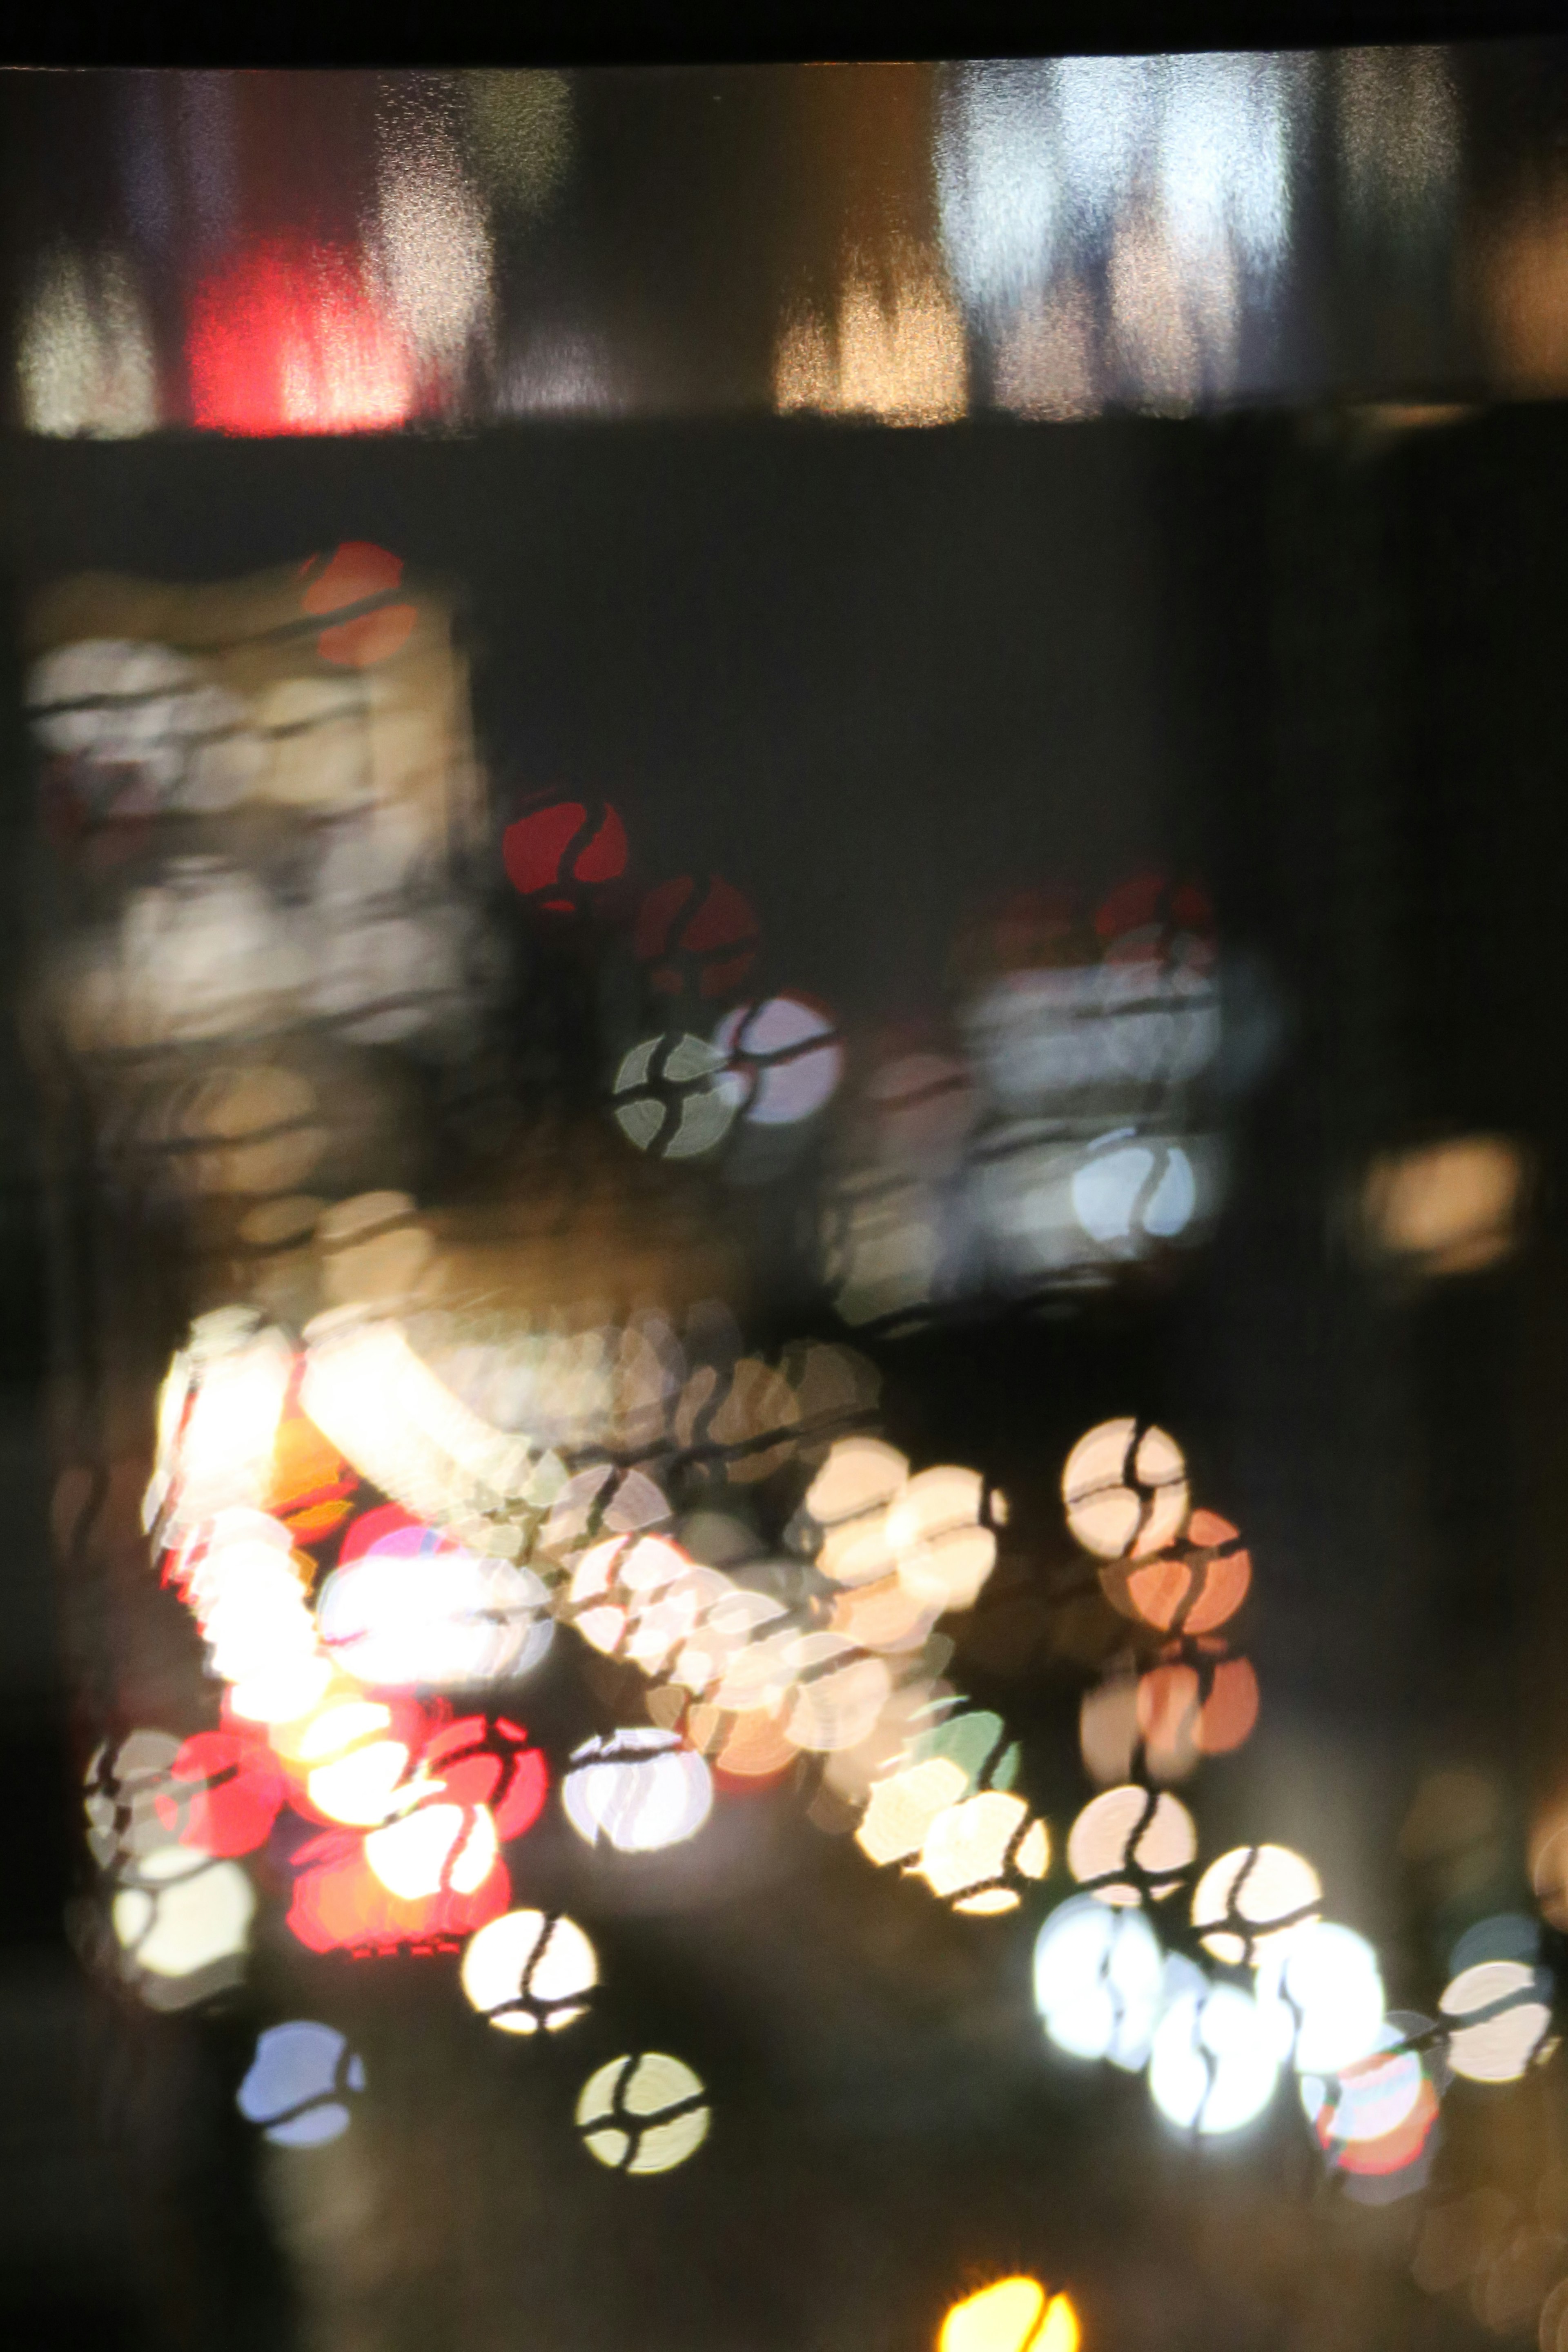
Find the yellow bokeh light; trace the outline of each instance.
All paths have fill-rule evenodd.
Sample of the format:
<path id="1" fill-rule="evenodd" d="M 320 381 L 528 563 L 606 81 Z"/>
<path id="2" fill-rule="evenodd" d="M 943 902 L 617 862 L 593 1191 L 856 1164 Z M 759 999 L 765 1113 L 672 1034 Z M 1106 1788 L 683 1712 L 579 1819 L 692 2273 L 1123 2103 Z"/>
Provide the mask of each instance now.
<path id="1" fill-rule="evenodd" d="M 1080 2331 L 1075 2308 L 1068 2295 L 1059 2294 L 1052 2298 L 1047 2311 L 1044 2323 L 1036 2340 L 1035 2352 L 1077 2352 L 1080 2342 Z"/>
<path id="2" fill-rule="evenodd" d="M 633 2174 L 650 2174 L 667 2171 L 689 2158 L 706 2137 L 710 2116 L 702 2082 L 684 2062 L 662 2053 L 647 2053 L 616 2059 L 595 2072 L 585 2085 L 577 2104 L 576 2121 L 588 2151 L 606 2168 Z"/>
<path id="3" fill-rule="evenodd" d="M 946 1807 L 931 1823 L 910 1874 L 923 1877 L 935 1894 L 952 1901 L 955 1910 L 973 1915 L 994 1914 L 1017 1907 L 1017 1888 L 1005 1883 L 1010 1870 L 1030 1879 L 1043 1878 L 1049 1865 L 1049 1841 L 1045 1823 L 1037 1820 L 1026 1826 L 1028 1808 L 1022 1798 L 992 1789 Z"/>
<path id="4" fill-rule="evenodd" d="M 963 1769 L 950 1759 L 933 1758 L 903 1768 L 875 1785 L 855 1838 L 872 1862 L 882 1864 L 903 1860 L 919 1853 L 936 1817 L 963 1800 L 969 1787 Z"/>
<path id="5" fill-rule="evenodd" d="M 1001 2280 L 953 2305 L 945 2317 L 938 2341 L 938 2352 L 1077 2352 L 1081 2335 L 1071 2300 L 1065 2294 L 1048 2297 L 1037 2280 L 1020 2275 Z"/>
<path id="6" fill-rule="evenodd" d="M 890 299 L 861 273 L 852 273 L 841 288 L 836 315 L 827 320 L 810 310 L 790 317 L 775 353 L 774 389 L 778 410 L 873 415 L 898 426 L 948 423 L 963 416 L 967 406 L 967 368 L 963 320 L 944 284 L 912 255 L 900 255 Z"/>
<path id="7" fill-rule="evenodd" d="M 310 1801 L 326 1818 L 350 1825 L 372 1827 L 382 1825 L 397 1808 L 397 1795 L 408 1764 L 408 1749 L 400 1740 L 374 1740 L 309 1772 L 307 1784 Z"/>
<path id="8" fill-rule="evenodd" d="M 805 1496 L 805 1509 L 826 1529 L 882 1508 L 897 1496 L 910 1475 L 907 1457 L 879 1439 L 856 1436 L 837 1441 Z"/>
<path id="9" fill-rule="evenodd" d="M 1474 1135 L 1380 1157 L 1368 1172 L 1363 1192 L 1363 1213 L 1372 1244 L 1382 1253 L 1433 1275 L 1460 1274 L 1487 1267 L 1508 1255 L 1517 1242 L 1526 1188 L 1526 1168 L 1520 1148 L 1506 1139 Z"/>

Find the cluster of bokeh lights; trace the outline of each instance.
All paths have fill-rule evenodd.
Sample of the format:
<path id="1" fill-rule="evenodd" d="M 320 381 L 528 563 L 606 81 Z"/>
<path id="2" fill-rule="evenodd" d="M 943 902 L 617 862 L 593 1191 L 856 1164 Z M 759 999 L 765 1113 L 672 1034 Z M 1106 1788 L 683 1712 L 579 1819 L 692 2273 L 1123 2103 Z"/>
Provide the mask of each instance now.
<path id="1" fill-rule="evenodd" d="M 253 1297 L 199 1316 L 163 1381 L 143 1517 L 162 1582 L 186 1608 L 219 1693 L 200 1729 L 122 1728 L 91 1760 L 85 1805 L 120 1976 L 152 2008 L 190 2007 L 234 1989 L 270 1900 L 297 1944 L 318 1956 L 445 1955 L 479 2035 L 523 2063 L 615 2001 L 594 1940 L 578 1920 L 532 1900 L 518 1847 L 553 1806 L 574 1864 L 640 1885 L 730 1806 L 773 1789 L 879 1871 L 998 1940 L 1026 1920 L 1043 2041 L 1065 2061 L 1139 2074 L 1164 2126 L 1203 2142 L 1257 2127 L 1287 2087 L 1328 2168 L 1371 2202 L 1424 2184 L 1451 2083 L 1510 2084 L 1550 2055 L 1556 1989 L 1533 1922 L 1489 1921 L 1459 1940 L 1431 2017 L 1389 2007 L 1378 1953 L 1334 1918 L 1312 1863 L 1266 1838 L 1206 1853 L 1193 1777 L 1252 1736 L 1261 1692 L 1236 1628 L 1268 1578 L 1238 1526 L 1195 1496 L 1181 1444 L 1141 1414 L 1100 1421 L 1070 1447 L 1059 1475 L 1063 1524 L 1121 1645 L 1080 1710 L 1080 1753 L 1094 1790 L 1057 1836 L 1034 1801 L 1023 1744 L 949 1678 L 956 1641 L 1011 1539 L 1008 1499 L 979 1468 L 910 1458 L 877 1426 L 875 1373 L 853 1350 L 810 1342 L 763 1358 L 720 1309 L 710 1352 L 650 1311 L 588 1330 L 426 1310 L 437 1244 L 407 1194 L 371 1191 L 314 1206 L 310 1312 Z M 835 1173 L 818 1237 L 841 1318 L 889 1329 L 984 1276 L 1012 1290 L 1098 1283 L 1204 1231 L 1219 1186 L 1205 1095 L 1224 1042 L 1213 918 L 1196 886 L 1146 873 L 1086 911 L 1047 893 L 1018 893 L 963 950 L 955 1035 L 903 1039 L 861 1071 L 830 1007 L 769 977 L 752 900 L 721 875 L 684 872 L 644 887 L 621 812 L 589 794 L 526 803 L 500 835 L 500 862 L 546 976 L 608 953 L 626 983 L 601 1074 L 600 1113 L 626 1150 L 760 1184 L 789 1174 L 821 1142 Z M 417 648 L 426 614 L 386 551 L 355 542 L 306 562 L 290 590 L 318 675 L 281 677 L 262 710 L 173 648 L 107 637 L 54 650 L 32 675 L 33 724 L 84 830 L 134 828 L 141 804 L 214 814 L 295 791 L 289 744 L 305 731 L 309 791 L 348 790 L 367 692 Z M 181 1042 L 184 1001 L 225 1036 L 292 1002 L 243 877 L 193 876 L 141 900 L 126 928 L 130 1016 L 103 971 L 71 1002 L 97 1045 Z M 210 1076 L 163 1108 L 189 1194 L 303 1182 L 331 1126 L 327 1090 L 278 1059 Z M 610 2172 L 657 2176 L 697 2154 L 712 2123 L 709 2088 L 681 2057 L 632 2046 L 589 2074 L 573 2113 L 580 2147 Z M 338 2027 L 299 2018 L 266 2027 L 237 2095 L 240 2112 L 279 2149 L 329 2145 L 375 2086 Z M 1485 1262 L 1431 1205 L 1480 1199 L 1489 1234 L 1513 1215 L 1513 1163 L 1473 1151 L 1384 1170 L 1365 1217 L 1384 1252 L 1441 1272 Z M 1071 2300 L 1020 2275 L 977 2289 L 942 2323 L 942 2352 L 1075 2352 Z M 569 1657 L 612 1717 L 547 1759 L 519 1695 Z M 388 987 L 342 998 L 362 1034 L 394 1043 L 431 1016 Z M 1545 1823 L 1534 1867 L 1545 1916 L 1568 1920 L 1568 1835 Z M 249 940 L 224 991 L 205 982 L 220 939 Z"/>
<path id="2" fill-rule="evenodd" d="M 980 1474 L 952 1465 L 923 1469 L 868 1431 L 823 1438 L 790 1527 L 791 1576 L 757 1583 L 685 1548 L 659 1483 L 639 1468 L 571 1461 L 488 1426 L 423 1365 L 386 1402 L 416 1417 L 416 1481 L 445 1507 L 428 1521 L 367 1491 L 335 1410 L 301 1439 L 312 1347 L 236 1311 L 198 1325 L 165 1383 L 147 1511 L 167 1580 L 190 1607 L 224 1692 L 221 1727 L 184 1739 L 141 1730 L 94 1759 L 87 1804 L 95 1854 L 115 1878 L 110 1916 L 125 1974 L 158 2006 L 201 1999 L 238 1977 L 258 1897 L 240 1859 L 275 1852 L 279 1817 L 294 1819 L 289 1927 L 313 1950 L 460 1952 L 460 1988 L 476 2014 L 505 2036 L 555 2035 L 585 2015 L 602 1993 L 597 1953 L 575 1920 L 513 1904 L 506 1851 L 541 1816 L 552 1776 L 521 1722 L 489 1706 L 460 1714 L 444 1691 L 510 1690 L 542 1663 L 557 1625 L 643 1677 L 649 1718 L 580 1742 L 560 1775 L 564 1819 L 590 1848 L 647 1856 L 700 1835 L 720 1796 L 805 1759 L 856 1817 L 854 1842 L 870 1863 L 919 1881 L 960 1916 L 1006 1916 L 1052 1869 L 1051 1834 L 1017 1786 L 1022 1753 L 999 1717 L 965 1702 L 935 1671 L 937 1622 L 972 1608 L 994 1568 L 1007 1506 Z M 1459 1944 L 1436 2021 L 1388 2009 L 1376 1952 L 1355 1930 L 1324 1917 L 1321 1880 L 1304 1856 L 1264 1842 L 1202 1859 L 1197 1822 L 1162 1780 L 1157 1719 L 1139 1709 L 1147 1770 L 1091 1796 L 1067 1831 L 1062 1855 L 1079 1891 L 1047 1913 L 1034 1945 L 1034 1995 L 1047 2042 L 1068 2058 L 1142 2073 L 1166 2124 L 1205 2140 L 1256 2125 L 1288 2075 L 1324 2159 L 1368 2195 L 1401 2194 L 1423 2178 L 1448 2081 L 1510 2082 L 1548 2053 L 1552 1983 L 1515 1938 L 1477 1931 Z M 1251 1590 L 1253 1563 L 1230 1523 L 1194 1507 L 1182 1449 L 1162 1429 L 1131 1417 L 1098 1425 L 1071 1449 L 1060 1480 L 1065 1518 L 1114 1610 L 1159 1644 L 1216 1637 Z M 708 2095 L 681 2060 L 647 2053 L 602 2068 L 583 2091 L 577 2122 L 587 2151 L 618 2171 L 658 2171 L 694 2152 L 709 2126 Z M 330 2039 L 333 2029 L 299 2024 L 265 2033 L 240 2104 L 280 2146 L 310 2146 L 344 2129 L 363 2070 Z M 402 1365 L 408 1344 L 396 1328 L 359 1318 L 366 1366 Z M 476 1489 L 509 1473 L 511 1517 L 475 1519 Z M 377 1424 L 376 1460 L 388 1442 L 376 1394 L 358 1397 L 353 1425 Z"/>

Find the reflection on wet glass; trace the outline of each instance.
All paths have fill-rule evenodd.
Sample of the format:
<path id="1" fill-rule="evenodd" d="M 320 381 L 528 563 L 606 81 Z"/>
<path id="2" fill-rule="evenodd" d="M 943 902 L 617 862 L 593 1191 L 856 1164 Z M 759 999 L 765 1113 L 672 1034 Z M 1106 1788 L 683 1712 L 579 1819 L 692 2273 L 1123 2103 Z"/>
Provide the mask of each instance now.
<path id="1" fill-rule="evenodd" d="M 1568 288 L 1568 185 L 1556 169 L 1530 173 L 1515 196 L 1476 229 L 1478 297 L 1493 368 L 1502 386 L 1518 396 L 1559 396 L 1568 380 L 1568 333 L 1564 328 L 1564 292 Z"/>
<path id="2" fill-rule="evenodd" d="M 122 257 L 108 249 L 89 255 L 64 245 L 39 265 L 22 323 L 17 364 L 23 423 L 28 431 L 49 436 L 132 436 L 153 431 L 161 421 L 151 331 L 132 268 Z"/>
<path id="3" fill-rule="evenodd" d="M 1463 51 L 1412 45 L 1323 52 L 973 60 L 944 65 L 775 68 L 750 91 L 698 68 L 637 92 L 587 75 L 500 69 L 353 76 L 317 91 L 309 168 L 295 161 L 297 99 L 284 76 L 138 72 L 77 98 L 79 136 L 100 140 L 109 111 L 111 184 L 51 186 L 59 124 L 41 117 L 23 152 L 32 235 L 12 357 L 27 430 L 127 436 L 186 423 L 226 433 L 374 431 L 515 416 L 753 409 L 939 424 L 987 407 L 1048 421 L 1126 405 L 1173 413 L 1287 394 L 1384 403 L 1386 415 L 1489 386 L 1508 397 L 1552 392 L 1568 380 L 1562 294 L 1567 215 L 1551 101 L 1526 120 L 1502 71 Z M 768 131 L 745 150 L 709 142 L 737 100 Z M 691 352 L 677 394 L 660 349 L 673 340 Z M 577 202 L 590 154 L 608 204 Z M 731 275 L 696 292 L 717 243 Z"/>
<path id="4" fill-rule="evenodd" d="M 463 123 L 458 94 L 429 83 L 395 84 L 380 121 L 377 223 L 374 247 L 394 310 L 415 352 L 422 377 L 421 402 L 445 415 L 460 407 L 467 369 L 484 365 L 493 347 L 493 256 L 486 211 L 468 174 L 463 149 Z M 491 95 L 483 120 L 496 123 L 496 99 Z"/>
<path id="5" fill-rule="evenodd" d="M 1244 381 L 1243 331 L 1250 317 L 1267 318 L 1291 233 L 1291 120 L 1306 100 L 1310 67 L 1296 58 L 1212 56 L 975 64 L 947 69 L 936 153 L 944 248 L 971 322 L 990 349 L 997 400 L 1022 414 L 1048 416 L 1088 413 L 1118 396 L 1165 407 L 1237 391 Z"/>
<path id="6" fill-rule="evenodd" d="M 776 406 L 783 413 L 803 410 L 861 415 L 896 425 L 943 424 L 962 418 L 967 408 L 967 358 L 963 321 L 942 281 L 917 256 L 898 261 L 889 291 L 885 291 L 869 277 L 851 274 L 844 282 L 833 317 L 803 312 L 786 323 L 774 361 Z"/>
<path id="7" fill-rule="evenodd" d="M 389 430 L 404 424 L 416 410 L 417 389 L 415 359 L 403 331 L 358 253 L 351 249 L 297 238 L 258 241 L 240 250 L 199 283 L 193 293 L 187 346 L 192 424 L 221 433 L 251 435 Z"/>
<path id="8" fill-rule="evenodd" d="M 1363 237 L 1420 243 L 1448 228 L 1446 209 L 1452 199 L 1460 134 L 1458 100 L 1449 52 L 1414 45 L 1343 50 L 1333 58 L 1336 141 L 1352 216 Z"/>
<path id="9" fill-rule="evenodd" d="M 490 69 L 473 72 L 461 77 L 471 118 L 473 156 L 486 184 L 498 202 L 529 215 L 543 209 L 560 193 L 570 168 L 573 137 L 571 85 L 563 75 L 539 71 Z"/>
<path id="10" fill-rule="evenodd" d="M 1217 1109 L 1226 1092 L 1257 1083 L 1268 1054 L 1243 1069 L 1242 1019 L 1226 1014 L 1228 982 L 1204 890 L 1150 870 L 1135 874 L 1091 909 L 1068 889 L 1019 888 L 961 924 L 953 952 L 963 987 L 954 1026 L 964 1053 L 893 1050 L 875 1063 L 839 1117 L 822 1220 L 822 1260 L 840 1316 L 856 1327 L 910 1328 L 981 1295 L 1089 1297 L 1146 1271 L 1156 1278 L 1208 1239 L 1226 1188 Z"/>

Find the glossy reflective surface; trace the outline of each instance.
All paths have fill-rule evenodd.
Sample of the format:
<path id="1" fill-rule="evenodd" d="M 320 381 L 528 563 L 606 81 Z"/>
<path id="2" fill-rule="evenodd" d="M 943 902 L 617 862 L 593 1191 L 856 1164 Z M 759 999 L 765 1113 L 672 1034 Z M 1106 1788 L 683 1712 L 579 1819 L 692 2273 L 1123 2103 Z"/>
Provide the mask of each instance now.
<path id="1" fill-rule="evenodd" d="M 1497 45 L 906 65 L 372 73 L 118 71 L 8 76 L 0 87 L 11 153 L 10 331 L 16 415 L 31 431 L 130 435 L 181 424 L 225 433 L 448 429 L 507 417 L 816 411 L 928 425 L 984 412 L 1047 416 L 1322 397 L 1440 403 L 1551 392 L 1568 372 L 1556 289 L 1568 251 L 1557 142 L 1568 103 L 1560 44 Z M 52 159 L 79 158 L 65 184 Z"/>

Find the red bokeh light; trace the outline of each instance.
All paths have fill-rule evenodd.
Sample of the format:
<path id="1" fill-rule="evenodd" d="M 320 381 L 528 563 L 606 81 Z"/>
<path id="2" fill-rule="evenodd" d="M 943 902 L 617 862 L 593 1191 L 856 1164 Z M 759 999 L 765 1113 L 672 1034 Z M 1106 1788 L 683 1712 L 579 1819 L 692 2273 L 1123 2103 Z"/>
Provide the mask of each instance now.
<path id="1" fill-rule="evenodd" d="M 718 876 L 700 879 L 686 874 L 661 884 L 649 893 L 638 911 L 633 937 L 633 953 L 650 966 L 649 980 L 655 990 L 672 995 L 692 986 L 705 998 L 718 998 L 741 983 L 754 959 L 760 936 L 756 914 L 742 892 Z"/>
<path id="2" fill-rule="evenodd" d="M 540 1815 L 549 1787 L 548 1769 L 541 1750 L 529 1745 L 526 1730 L 506 1717 L 465 1717 L 437 1731 L 426 1743 L 419 1761 L 449 1799 L 466 1805 L 489 1805 L 500 1840 L 506 1842 L 521 1836 Z"/>
<path id="3" fill-rule="evenodd" d="M 253 1852 L 265 1843 L 286 1796 L 284 1777 L 266 1740 L 255 1732 L 239 1729 L 202 1732 L 185 1739 L 170 1770 L 173 1787 L 156 1799 L 156 1811 L 164 1826 L 174 1829 L 181 1842 L 218 1855 L 232 1856 Z"/>
<path id="4" fill-rule="evenodd" d="M 395 429 L 408 420 L 416 405 L 416 367 L 407 341 L 377 304 L 353 250 L 300 237 L 258 240 L 198 284 L 192 300 L 186 346 L 193 424 L 225 434 L 256 436 Z"/>
<path id="5" fill-rule="evenodd" d="M 1144 1561 L 1110 1563 L 1101 1571 L 1100 1583 L 1114 1605 L 1160 1629 L 1195 1634 L 1208 1632 L 1229 1619 L 1244 1601 L 1251 1582 L 1251 1561 L 1236 1528 L 1215 1514 L 1202 1509 L 1193 1512 L 1185 1535 L 1177 1544 Z"/>
<path id="6" fill-rule="evenodd" d="M 429 1537 L 432 1549 L 452 1549 L 449 1538 L 438 1536 L 397 1504 L 385 1504 L 368 1510 L 355 1519 L 343 1538 L 340 1557 L 346 1563 L 367 1554 L 375 1545 L 391 1537 L 407 1532 Z"/>
<path id="7" fill-rule="evenodd" d="M 340 545 L 330 557 L 311 556 L 300 568 L 300 576 L 309 582 L 300 596 L 302 609 L 312 615 L 325 615 L 397 589 L 405 568 L 401 558 L 372 542 L 350 541 Z"/>
<path id="8" fill-rule="evenodd" d="M 1255 1726 L 1260 1706 L 1257 1675 L 1247 1658 L 1226 1654 L 1223 1643 L 1198 1640 L 1188 1657 L 1178 1656 L 1157 1664 L 1140 1677 L 1137 1695 L 1137 1720 L 1152 1761 L 1187 1769 L 1196 1757 L 1226 1754 L 1244 1744 Z"/>
<path id="9" fill-rule="evenodd" d="M 615 806 L 605 803 L 594 813 L 582 802 L 565 801 L 530 811 L 507 828 L 502 844 L 503 863 L 510 880 L 520 894 L 552 912 L 574 912 L 575 900 L 566 894 L 574 884 L 594 887 L 616 879 L 626 871 L 629 848 L 623 823 Z M 574 854 L 572 845 L 585 834 Z"/>
<path id="10" fill-rule="evenodd" d="M 477 1890 L 465 1895 L 448 1886 L 413 1901 L 396 1896 L 375 1876 L 365 1858 L 363 1838 L 353 1832 L 337 1829 L 310 1841 L 296 1856 L 297 1870 L 287 1925 L 298 1940 L 313 1951 L 389 1952 L 410 1948 L 449 1948 L 509 1907 L 511 1885 L 503 1864 L 498 1862 Z"/>
<path id="11" fill-rule="evenodd" d="M 401 559 L 372 542 L 350 541 L 340 546 L 330 558 L 311 557 L 300 570 L 309 582 L 300 599 L 306 613 L 324 616 L 374 598 L 384 599 L 377 609 L 342 620 L 323 630 L 316 644 L 321 656 L 336 666 L 365 668 L 388 658 L 403 647 L 415 628 L 418 612 L 411 603 L 385 603 L 397 588 L 404 568 Z"/>

